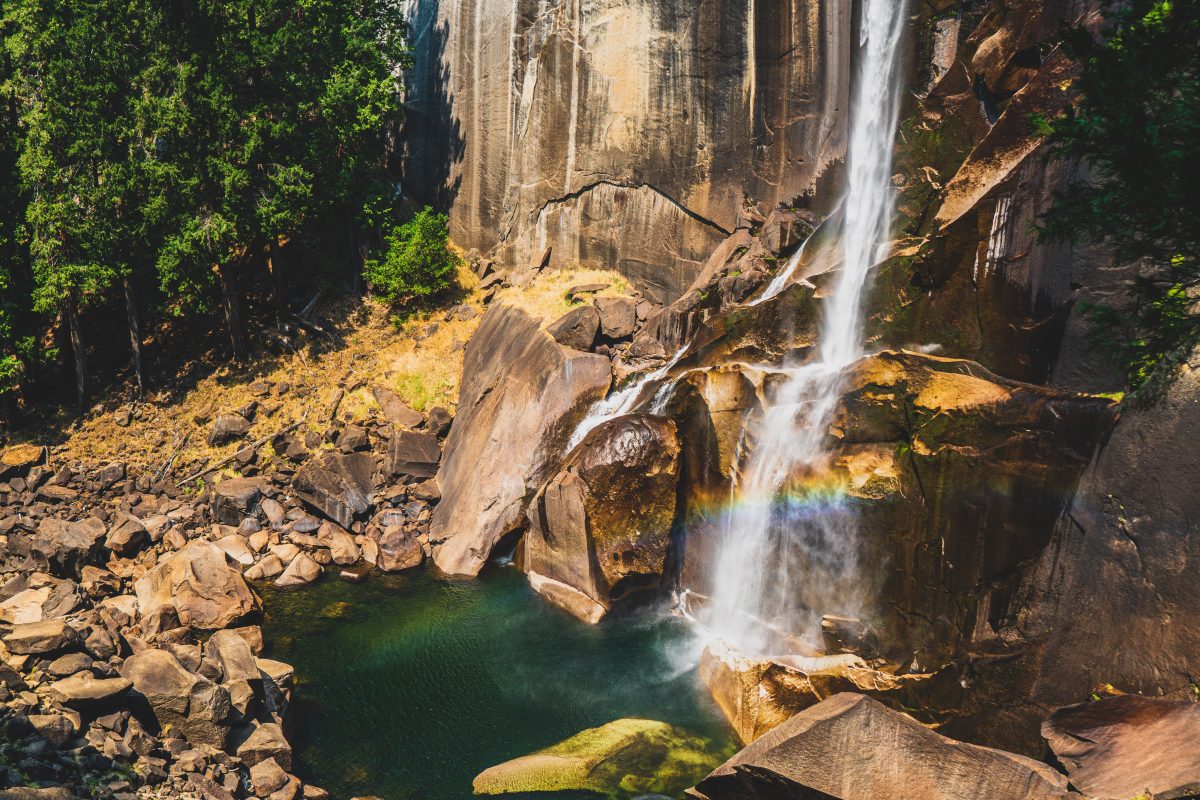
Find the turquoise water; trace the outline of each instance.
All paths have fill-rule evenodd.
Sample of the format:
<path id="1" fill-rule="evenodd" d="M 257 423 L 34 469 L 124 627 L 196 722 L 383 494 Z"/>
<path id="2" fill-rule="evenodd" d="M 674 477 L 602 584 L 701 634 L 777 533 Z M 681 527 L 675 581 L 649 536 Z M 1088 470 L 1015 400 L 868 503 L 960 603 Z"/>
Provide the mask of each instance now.
<path id="1" fill-rule="evenodd" d="M 329 580 L 299 590 L 265 595 L 267 655 L 295 666 L 298 686 L 289 715 L 289 736 L 296 750 L 296 773 L 331 792 L 336 800 L 371 794 L 386 800 L 461 800 L 472 797 L 471 780 L 483 769 L 551 745 L 584 730 L 624 717 L 643 717 L 679 725 L 727 747 L 731 737 L 693 671 L 680 669 L 675 654 L 686 651 L 688 632 L 684 622 L 656 617 L 594 627 L 583 625 L 541 603 L 518 571 L 508 567 L 475 581 L 444 582 L 424 573 L 411 576 L 376 576 L 361 585 Z M 541 794 L 542 799 L 587 795 Z"/>

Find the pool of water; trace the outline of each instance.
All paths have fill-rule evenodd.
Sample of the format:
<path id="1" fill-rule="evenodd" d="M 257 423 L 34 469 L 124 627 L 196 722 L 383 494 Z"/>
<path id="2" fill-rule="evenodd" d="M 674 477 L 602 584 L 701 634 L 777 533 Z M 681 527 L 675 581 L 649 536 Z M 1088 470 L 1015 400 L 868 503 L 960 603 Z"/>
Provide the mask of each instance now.
<path id="1" fill-rule="evenodd" d="M 721 749 L 732 749 L 729 733 L 693 670 L 682 666 L 679 654 L 688 651 L 690 633 L 683 622 L 658 615 L 594 627 L 581 624 L 540 602 L 517 570 L 507 567 L 473 581 L 449 582 L 421 573 L 411 576 L 374 576 L 362 585 L 330 580 L 298 590 L 265 595 L 267 655 L 294 665 L 298 686 L 289 715 L 289 735 L 295 749 L 297 774 L 343 800 L 365 794 L 388 800 L 461 800 L 472 797 L 471 780 L 486 768 L 551 745 L 582 731 L 626 716 L 661 720 L 710 738 Z M 560 793 L 536 798 L 584 797 Z"/>

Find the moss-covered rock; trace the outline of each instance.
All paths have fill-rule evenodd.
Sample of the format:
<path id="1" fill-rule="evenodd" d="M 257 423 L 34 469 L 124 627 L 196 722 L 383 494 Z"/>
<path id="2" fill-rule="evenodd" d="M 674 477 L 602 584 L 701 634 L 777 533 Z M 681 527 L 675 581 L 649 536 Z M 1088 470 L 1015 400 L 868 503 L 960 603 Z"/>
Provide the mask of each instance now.
<path id="1" fill-rule="evenodd" d="M 718 766 L 727 755 L 709 740 L 663 722 L 640 719 L 620 719 L 597 728 L 589 729 L 544 750 L 489 768 L 475 778 L 473 785 L 475 794 L 492 795 L 534 792 L 589 791 L 613 798 L 621 798 L 644 794 L 676 795 L 693 785 Z"/>

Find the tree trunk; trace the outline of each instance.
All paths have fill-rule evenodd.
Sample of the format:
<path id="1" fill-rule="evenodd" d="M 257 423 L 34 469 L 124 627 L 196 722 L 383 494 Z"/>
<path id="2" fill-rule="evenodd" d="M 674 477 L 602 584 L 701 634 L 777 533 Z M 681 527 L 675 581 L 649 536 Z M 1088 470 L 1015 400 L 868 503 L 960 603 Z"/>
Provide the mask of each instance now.
<path id="1" fill-rule="evenodd" d="M 267 266 L 273 281 L 273 290 L 277 328 L 282 331 L 283 327 L 284 311 L 282 268 L 282 261 L 277 239 L 273 237 L 268 242 Z"/>
<path id="2" fill-rule="evenodd" d="M 84 350 L 78 314 L 77 304 L 74 297 L 68 297 L 63 304 L 63 314 L 66 322 L 74 356 L 76 401 L 77 409 L 80 414 L 84 412 L 88 398 L 86 355 Z"/>
<path id="3" fill-rule="evenodd" d="M 349 258 L 351 270 L 351 292 L 357 296 L 363 294 L 363 271 L 365 262 L 360 246 L 357 225 L 351 211 L 348 206 L 345 210 L 345 215 L 349 248 Z"/>
<path id="4" fill-rule="evenodd" d="M 248 358 L 249 350 L 245 332 L 240 301 L 234 267 L 226 262 L 217 266 L 217 271 L 220 282 L 227 327 L 231 343 L 234 361 L 244 361 Z"/>
<path id="5" fill-rule="evenodd" d="M 140 401 L 144 393 L 144 379 L 141 348 L 141 333 L 139 316 L 132 276 L 127 275 L 124 279 L 124 290 L 128 327 L 130 337 L 132 361 L 136 383 L 137 397 Z"/>

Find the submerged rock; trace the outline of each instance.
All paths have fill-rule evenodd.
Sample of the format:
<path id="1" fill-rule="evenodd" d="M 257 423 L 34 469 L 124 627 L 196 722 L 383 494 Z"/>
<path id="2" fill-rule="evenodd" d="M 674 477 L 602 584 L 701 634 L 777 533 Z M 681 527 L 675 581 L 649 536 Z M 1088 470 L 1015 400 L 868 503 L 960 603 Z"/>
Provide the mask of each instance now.
<path id="1" fill-rule="evenodd" d="M 611 797 L 650 793 L 676 795 L 717 765 L 722 757 L 711 741 L 662 722 L 639 719 L 622 719 L 586 731 L 541 751 L 492 767 L 479 774 L 473 781 L 474 793 L 485 795 L 563 791 L 588 791 Z"/>
<path id="2" fill-rule="evenodd" d="M 836 800 L 879 800 L 883 798 L 920 798 L 924 800 L 980 800 L 987 798 L 1010 800 L 1062 800 L 1080 797 L 1068 790 L 1066 778 L 1044 764 L 1019 755 L 951 740 L 861 694 L 840 693 L 790 718 L 787 722 L 751 744 L 699 783 L 689 794 L 705 800 L 759 800 L 764 797 L 829 798 Z"/>

